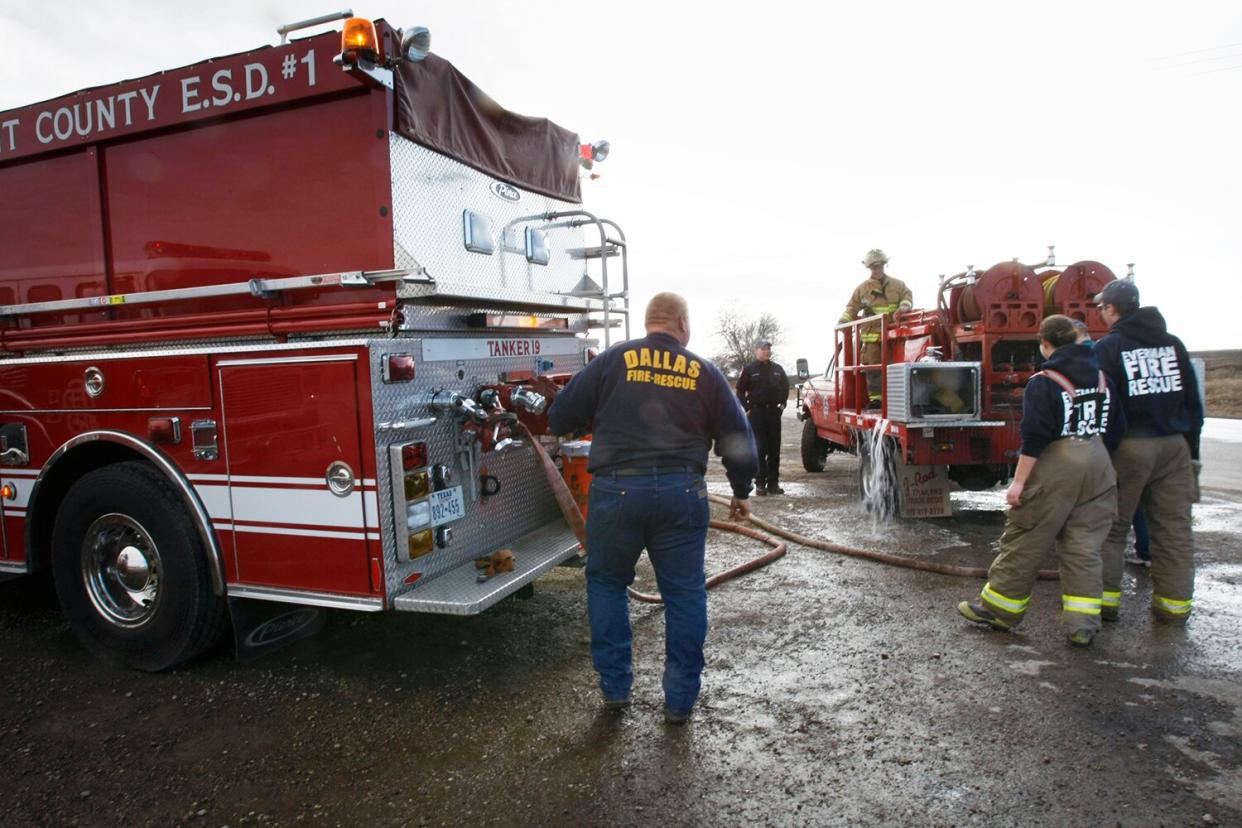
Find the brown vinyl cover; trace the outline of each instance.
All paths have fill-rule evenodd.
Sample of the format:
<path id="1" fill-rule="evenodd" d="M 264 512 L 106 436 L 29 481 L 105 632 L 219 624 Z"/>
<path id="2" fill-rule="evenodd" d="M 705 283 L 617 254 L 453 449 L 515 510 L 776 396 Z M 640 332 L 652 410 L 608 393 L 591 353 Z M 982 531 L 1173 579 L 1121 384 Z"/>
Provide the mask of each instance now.
<path id="1" fill-rule="evenodd" d="M 420 62 L 403 61 L 395 71 L 396 131 L 409 139 L 513 185 L 559 199 L 580 203 L 578 136 L 547 119 L 523 116 L 503 109 L 447 61 L 432 54 Z"/>

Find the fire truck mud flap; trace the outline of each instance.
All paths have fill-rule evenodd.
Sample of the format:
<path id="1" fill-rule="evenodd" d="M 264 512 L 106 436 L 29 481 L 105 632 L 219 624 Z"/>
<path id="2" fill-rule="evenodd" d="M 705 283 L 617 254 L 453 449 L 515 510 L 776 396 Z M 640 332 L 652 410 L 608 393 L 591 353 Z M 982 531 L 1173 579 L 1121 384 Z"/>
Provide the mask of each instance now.
<path id="1" fill-rule="evenodd" d="M 241 598 L 229 598 L 229 608 L 234 636 L 235 655 L 239 662 L 248 662 L 281 648 L 318 633 L 325 625 L 326 615 L 324 608 Z"/>
<path id="2" fill-rule="evenodd" d="M 404 611 L 459 615 L 476 614 L 523 588 L 554 567 L 578 554 L 578 541 L 567 525 L 559 520 L 520 537 L 505 547 L 513 552 L 513 571 L 498 573 L 482 581 L 472 560 L 425 583 L 418 583 L 411 590 L 394 598 L 394 609 Z"/>

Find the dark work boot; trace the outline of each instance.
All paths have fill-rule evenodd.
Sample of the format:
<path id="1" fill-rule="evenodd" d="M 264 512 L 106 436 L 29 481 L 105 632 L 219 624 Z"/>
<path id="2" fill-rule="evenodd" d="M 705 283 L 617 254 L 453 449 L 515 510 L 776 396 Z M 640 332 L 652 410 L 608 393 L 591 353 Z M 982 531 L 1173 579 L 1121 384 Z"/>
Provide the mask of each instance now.
<path id="1" fill-rule="evenodd" d="M 1067 638 L 1070 643 L 1076 646 L 1082 647 L 1086 647 L 1091 644 L 1095 634 L 1094 630 L 1083 629 L 1079 629 L 1067 633 Z"/>
<path id="2" fill-rule="evenodd" d="M 782 495 L 786 492 L 777 483 L 773 482 L 767 486 L 767 494 L 772 495 Z"/>
<path id="3" fill-rule="evenodd" d="M 674 710 L 666 704 L 664 710 L 664 719 L 666 724 L 676 726 L 680 726 L 686 724 L 691 717 L 692 711 L 678 711 Z"/>
<path id="4" fill-rule="evenodd" d="M 1008 631 L 1012 625 L 1008 622 L 998 617 L 979 601 L 960 601 L 956 607 L 962 616 L 975 623 L 987 625 L 997 630 Z"/>

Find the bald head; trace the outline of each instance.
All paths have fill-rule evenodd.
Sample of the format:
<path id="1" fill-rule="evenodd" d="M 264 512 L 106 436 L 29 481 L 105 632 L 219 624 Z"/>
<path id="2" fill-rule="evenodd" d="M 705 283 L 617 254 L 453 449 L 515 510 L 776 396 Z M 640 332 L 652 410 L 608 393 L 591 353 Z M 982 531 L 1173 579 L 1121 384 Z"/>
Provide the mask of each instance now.
<path id="1" fill-rule="evenodd" d="M 669 292 L 663 292 L 654 296 L 648 303 L 645 313 L 645 326 L 648 334 L 659 332 L 670 334 L 679 340 L 684 345 L 688 344 L 690 332 L 686 299 L 677 294 Z"/>

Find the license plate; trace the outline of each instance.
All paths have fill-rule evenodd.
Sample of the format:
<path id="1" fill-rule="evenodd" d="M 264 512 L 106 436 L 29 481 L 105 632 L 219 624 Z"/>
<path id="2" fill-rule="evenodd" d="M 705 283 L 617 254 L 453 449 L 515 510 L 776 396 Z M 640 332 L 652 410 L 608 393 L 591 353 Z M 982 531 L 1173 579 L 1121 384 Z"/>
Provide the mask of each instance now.
<path id="1" fill-rule="evenodd" d="M 465 517 L 465 510 L 462 485 L 450 488 L 436 491 L 431 494 L 429 500 L 431 512 L 431 526 L 437 526 Z"/>

